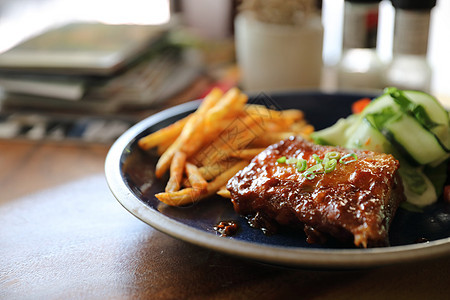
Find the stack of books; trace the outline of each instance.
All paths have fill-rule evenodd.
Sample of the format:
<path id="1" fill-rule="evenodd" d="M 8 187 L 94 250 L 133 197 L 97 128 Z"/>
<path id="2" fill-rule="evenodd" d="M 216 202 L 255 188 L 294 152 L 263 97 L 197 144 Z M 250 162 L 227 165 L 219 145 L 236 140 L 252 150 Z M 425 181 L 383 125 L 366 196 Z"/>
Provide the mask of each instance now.
<path id="1" fill-rule="evenodd" d="M 0 87 L 4 90 L 1 102 L 2 111 L 27 110 L 34 110 L 76 112 L 87 112 L 93 114 L 111 114 L 122 110 L 156 106 L 184 88 L 198 76 L 202 65 L 201 57 L 195 49 L 177 46 L 169 41 L 171 25 L 114 25 L 98 23 L 73 23 L 54 28 L 23 42 L 0 55 Z"/>

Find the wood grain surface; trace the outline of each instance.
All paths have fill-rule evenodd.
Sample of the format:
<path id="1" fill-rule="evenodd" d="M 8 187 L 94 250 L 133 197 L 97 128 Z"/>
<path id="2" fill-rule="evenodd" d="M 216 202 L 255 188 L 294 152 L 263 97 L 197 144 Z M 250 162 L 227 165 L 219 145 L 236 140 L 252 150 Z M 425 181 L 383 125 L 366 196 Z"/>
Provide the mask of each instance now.
<path id="1" fill-rule="evenodd" d="M 364 270 L 322 270 L 292 269 L 266 265 L 221 254 L 180 241 L 157 231 L 135 218 L 122 207 L 111 194 L 104 179 L 103 166 L 108 147 L 95 145 L 69 145 L 26 142 L 0 142 L 0 185 L 1 189 L 0 214 L 0 299 L 448 299 L 450 292 L 448 272 L 450 268 L 450 256 L 438 259 Z"/>

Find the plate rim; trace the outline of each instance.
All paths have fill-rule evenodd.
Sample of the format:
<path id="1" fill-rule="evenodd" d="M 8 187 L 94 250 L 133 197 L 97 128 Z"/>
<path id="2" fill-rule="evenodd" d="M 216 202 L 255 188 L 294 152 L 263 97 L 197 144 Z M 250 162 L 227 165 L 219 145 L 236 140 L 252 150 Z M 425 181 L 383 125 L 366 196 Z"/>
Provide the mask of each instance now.
<path id="1" fill-rule="evenodd" d="M 223 237 L 186 225 L 167 216 L 148 206 L 132 192 L 122 179 L 121 170 L 121 162 L 124 150 L 144 131 L 149 127 L 176 115 L 185 113 L 198 107 L 201 100 L 195 100 L 172 107 L 150 116 L 137 123 L 120 136 L 111 147 L 106 157 L 105 164 L 105 175 L 108 186 L 117 201 L 134 216 L 152 227 L 177 239 L 206 248 L 231 255 L 272 264 L 295 267 L 344 268 L 360 268 L 380 266 L 434 258 L 450 253 L 450 237 L 424 243 L 364 249 L 329 249 L 280 246 L 237 240 L 232 237 Z M 294 92 L 300 96 L 308 94 L 325 95 L 364 95 L 361 93 Z M 273 95 L 279 95 L 287 93 L 273 93 Z"/>

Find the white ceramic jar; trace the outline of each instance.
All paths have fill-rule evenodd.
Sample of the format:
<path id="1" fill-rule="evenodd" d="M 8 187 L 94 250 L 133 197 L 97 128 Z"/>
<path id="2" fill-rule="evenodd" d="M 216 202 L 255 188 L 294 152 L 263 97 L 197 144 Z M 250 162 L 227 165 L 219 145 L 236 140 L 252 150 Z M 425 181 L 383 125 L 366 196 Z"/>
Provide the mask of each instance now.
<path id="1" fill-rule="evenodd" d="M 300 25 L 282 25 L 262 22 L 256 19 L 253 13 L 249 11 L 243 11 L 235 19 L 235 36 L 237 61 L 241 69 L 242 87 L 247 91 L 268 91 L 298 89 L 315 89 L 320 87 L 322 66 L 323 29 L 319 15 L 311 16 Z"/>

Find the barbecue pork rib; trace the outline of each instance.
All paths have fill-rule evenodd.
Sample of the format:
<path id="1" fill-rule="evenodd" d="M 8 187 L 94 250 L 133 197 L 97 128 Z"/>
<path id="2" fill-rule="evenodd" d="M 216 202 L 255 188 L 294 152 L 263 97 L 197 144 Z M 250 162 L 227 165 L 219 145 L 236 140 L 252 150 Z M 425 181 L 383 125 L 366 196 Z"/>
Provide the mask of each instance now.
<path id="1" fill-rule="evenodd" d="M 405 200 L 401 178 L 398 173 L 399 163 L 392 155 L 360 150 L 350 150 L 338 147 L 316 145 L 298 137 L 290 138 L 270 146 L 253 159 L 250 164 L 228 181 L 227 188 L 231 194 L 235 211 L 243 216 L 261 217 L 266 221 L 294 227 L 303 226 L 309 243 L 319 243 L 331 236 L 342 242 L 353 242 L 356 247 L 366 247 L 387 246 L 389 226 L 400 203 Z M 328 173 L 317 173 L 314 178 L 307 178 L 297 169 L 295 164 L 291 164 L 277 160 L 282 157 L 291 158 L 301 158 L 306 160 L 308 167 L 315 165 L 317 158 L 324 159 L 326 152 L 338 152 L 341 157 L 350 153 L 355 153 L 358 159 L 347 164 L 337 163 L 336 168 Z"/>

